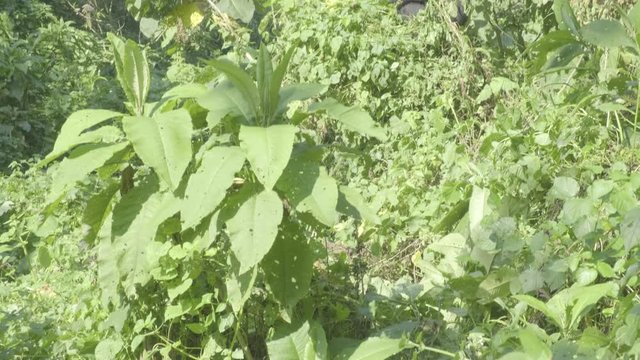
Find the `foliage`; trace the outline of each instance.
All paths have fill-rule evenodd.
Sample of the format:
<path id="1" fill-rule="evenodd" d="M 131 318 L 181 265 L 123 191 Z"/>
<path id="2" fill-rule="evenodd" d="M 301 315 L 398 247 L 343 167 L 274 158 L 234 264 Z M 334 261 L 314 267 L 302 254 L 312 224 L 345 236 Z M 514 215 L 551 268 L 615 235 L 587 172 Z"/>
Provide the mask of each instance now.
<path id="1" fill-rule="evenodd" d="M 69 151 L 54 173 L 46 208 L 52 211 L 67 192 L 90 173 L 97 171 L 106 186 L 87 203 L 84 220 L 91 228 L 90 239 L 98 242 L 98 277 L 104 304 L 113 306 L 112 317 L 119 317 L 115 333 L 96 346 L 96 357 L 103 358 L 134 353 L 152 354 L 190 353 L 187 343 L 200 344 L 204 350 L 212 340 L 219 347 L 216 353 L 233 354 L 237 340 L 248 358 L 246 334 L 240 331 L 246 301 L 252 298 L 252 289 L 259 284 L 278 305 L 286 322 L 300 321 L 293 313 L 298 302 L 307 293 L 318 244 L 304 239 L 304 227 L 333 226 L 338 218 L 338 211 L 364 218 L 369 212 L 356 193 L 341 189 L 320 164 L 322 149 L 303 137 L 297 138 L 298 124 L 313 113 L 324 112 L 347 127 L 384 140 L 385 134 L 365 112 L 354 107 L 346 107 L 331 99 L 312 104 L 307 112 L 298 111 L 292 119 L 284 118 L 289 102 L 315 97 L 325 87 L 311 84 L 281 86 L 292 51 L 288 51 L 275 69 L 265 47 L 260 48 L 255 83 L 249 74 L 228 60 L 220 59 L 210 63 L 227 78 L 211 90 L 201 85 L 187 85 L 168 91 L 158 103 L 146 103 L 151 81 L 145 53 L 134 43 L 110 35 L 120 83 L 128 100 L 130 116 L 107 110 L 83 110 L 72 114 L 62 128 L 53 150 L 40 164 L 44 166 Z M 171 328 L 170 324 L 183 317 L 192 319 L 192 333 L 161 335 Z M 394 343 L 397 352 L 404 347 L 395 340 L 382 338 L 366 345 L 386 347 Z M 214 133 L 192 147 L 194 130 Z M 166 307 L 159 306 L 157 288 L 167 291 Z M 322 327 L 315 327 L 314 333 L 324 339 Z M 183 98 L 195 98 L 201 109 L 192 100 L 182 103 Z M 226 291 L 218 291 L 221 282 L 226 285 Z M 218 309 L 216 317 L 211 316 L 210 309 Z M 133 344 L 130 348 L 124 346 L 123 339 Z M 250 315 L 265 317 L 259 310 Z M 270 354 L 273 359 L 287 354 Z"/>
<path id="2" fill-rule="evenodd" d="M 640 357 L 639 309 L 640 217 L 637 136 L 637 7 L 589 6 L 563 0 L 485 1 L 466 3 L 471 22 L 462 28 L 451 24 L 446 1 L 431 1 L 424 12 L 406 22 L 387 1 L 326 2 L 282 0 L 256 6 L 256 14 L 245 28 L 208 4 L 185 8 L 171 1 L 128 3 L 145 28 L 155 18 L 159 27 L 144 52 L 136 43 L 109 34 L 125 103 L 74 112 L 63 125 L 51 152 L 34 168 L 21 167 L 0 182 L 0 257 L 3 267 L 0 300 L 0 347 L 6 356 L 53 354 L 59 357 L 136 358 L 497 359 L 579 358 L 615 359 Z M 203 21 L 188 28 L 189 40 L 180 44 L 169 33 L 193 19 Z M 168 75 L 158 75 L 170 55 Z M 215 60 L 195 60 L 196 52 Z M 261 37 L 268 44 L 252 49 Z M 195 35 L 215 28 L 216 34 Z M 165 78 L 176 87 L 167 91 Z"/>
<path id="3" fill-rule="evenodd" d="M 0 13 L 0 116 L 0 166 L 4 170 L 11 160 L 27 158 L 31 155 L 44 152 L 48 150 L 63 119 L 71 112 L 81 107 L 85 107 L 90 101 L 100 75 L 100 69 L 105 60 L 100 42 L 90 34 L 72 27 L 70 23 L 53 17 L 51 7 L 35 1 L 9 1 L 4 3 Z M 110 87 L 106 84 L 96 87 L 102 92 L 107 92 Z M 108 104 L 108 96 L 103 96 L 101 101 Z"/>

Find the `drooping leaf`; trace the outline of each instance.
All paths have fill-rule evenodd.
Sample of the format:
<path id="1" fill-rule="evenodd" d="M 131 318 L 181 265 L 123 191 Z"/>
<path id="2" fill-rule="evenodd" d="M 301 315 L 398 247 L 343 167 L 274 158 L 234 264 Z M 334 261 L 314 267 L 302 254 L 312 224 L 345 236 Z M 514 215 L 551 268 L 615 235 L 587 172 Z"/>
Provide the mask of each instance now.
<path id="1" fill-rule="evenodd" d="M 124 117 L 123 122 L 123 127 L 137 154 L 145 164 L 151 167 L 171 190 L 176 189 L 180 182 L 183 174 L 192 158 L 191 135 L 193 130 L 189 113 L 183 109 L 158 114 L 153 118 L 143 116 L 133 117 Z"/>
<path id="2" fill-rule="evenodd" d="M 318 103 L 312 104 L 309 108 L 309 112 L 325 111 L 329 117 L 341 122 L 346 128 L 368 136 L 374 137 L 382 141 L 386 139 L 387 135 L 385 130 L 377 125 L 373 120 L 369 114 L 358 107 L 354 106 L 350 107 L 340 104 L 336 99 L 328 98 Z"/>
<path id="3" fill-rule="evenodd" d="M 37 165 L 44 166 L 55 159 L 79 144 L 95 142 L 101 141 L 104 137 L 109 138 L 116 134 L 117 129 L 109 127 L 107 131 L 99 129 L 85 134 L 83 132 L 107 120 L 124 115 L 123 114 L 108 110 L 96 109 L 88 109 L 75 112 L 69 116 L 61 128 L 52 151 Z"/>
<path id="4" fill-rule="evenodd" d="M 280 116 L 286 111 L 288 106 L 292 101 L 305 100 L 313 98 L 319 95 L 325 91 L 327 87 L 326 85 L 311 83 L 306 84 L 295 84 L 286 86 L 279 90 L 278 104 L 277 107 L 276 116 Z"/>
<path id="5" fill-rule="evenodd" d="M 623 25 L 619 21 L 602 19 L 594 21 L 584 26 L 579 30 L 584 40 L 589 43 L 595 46 L 612 49 L 610 48 L 626 47 L 637 48 L 635 41 L 628 35 Z"/>
<path id="6" fill-rule="evenodd" d="M 181 212 L 183 225 L 185 229 L 194 227 L 205 217 L 213 212 L 220 203 L 225 197 L 227 188 L 233 183 L 234 175 L 241 169 L 245 159 L 244 153 L 237 147 L 214 147 L 206 152 L 198 169 L 190 178 L 187 186 Z"/>
<path id="7" fill-rule="evenodd" d="M 266 283 L 277 301 L 286 308 L 292 309 L 300 299 L 302 299 L 308 292 L 313 272 L 313 264 L 316 257 L 312 248 L 307 239 L 302 236 L 303 231 L 300 227 L 293 223 L 287 223 L 278 235 L 274 244 L 262 263 L 262 267 L 264 271 Z"/>
<path id="8" fill-rule="evenodd" d="M 236 259 L 231 258 L 233 271 L 229 271 L 229 278 L 227 278 L 225 283 L 227 291 L 227 300 L 236 314 L 240 313 L 245 303 L 250 297 L 258 272 L 258 267 L 254 267 L 243 273 L 239 274 L 235 271 L 239 268 L 239 264 Z"/>
<path id="9" fill-rule="evenodd" d="M 604 283 L 583 287 L 570 288 L 572 304 L 569 324 L 569 328 L 573 328 L 577 327 L 579 322 L 590 308 L 596 304 L 600 299 L 606 296 L 613 297 L 617 296 L 619 288 L 617 284 L 613 282 Z M 549 306 L 555 306 L 559 305 L 553 300 L 557 295 L 549 301 Z"/>
<path id="10" fill-rule="evenodd" d="M 354 348 L 349 348 L 345 349 L 336 355 L 335 360 L 374 360 L 387 359 L 403 350 L 412 347 L 412 346 L 405 338 L 400 338 L 370 337 L 358 345 Z"/>
<path id="11" fill-rule="evenodd" d="M 257 127 L 241 126 L 239 134 L 240 146 L 245 152 L 252 169 L 256 176 L 266 189 L 272 189 L 278 179 L 289 162 L 296 134 L 298 130 L 296 127 L 289 125 L 274 125 L 267 127 Z"/>
<path id="12" fill-rule="evenodd" d="M 271 360 L 317 360 L 328 359 L 327 352 L 327 344 L 324 331 L 320 325 L 316 323 L 310 324 L 309 322 L 305 322 L 297 329 L 288 332 L 287 334 L 267 342 L 268 353 Z"/>
<path id="13" fill-rule="evenodd" d="M 89 226 L 89 232 L 87 235 L 86 239 L 89 243 L 93 242 L 99 230 L 102 226 L 110 213 L 112 201 L 114 196 L 120 187 L 119 183 L 114 182 L 104 188 L 101 192 L 94 196 L 88 201 L 83 214 L 83 223 Z"/>
<path id="14" fill-rule="evenodd" d="M 217 7 L 223 12 L 233 18 L 238 19 L 245 23 L 249 23 L 253 16 L 255 9 L 255 3 L 251 0 L 221 0 L 217 3 Z"/>
<path id="15" fill-rule="evenodd" d="M 254 196 L 253 196 L 242 204 L 234 216 L 227 223 L 227 230 L 229 234 L 231 245 L 231 249 L 240 263 L 240 265 L 238 273 L 244 273 L 263 259 L 271 248 L 278 233 L 278 227 L 282 219 L 283 213 L 283 206 L 281 201 L 277 194 L 271 190 L 265 190 Z"/>
<path id="16" fill-rule="evenodd" d="M 125 149 L 129 144 L 125 142 L 114 144 L 88 144 L 82 145 L 73 150 L 69 157 L 63 160 L 53 175 L 53 180 L 47 200 L 47 204 L 51 204 L 79 181 L 83 179 L 89 174 L 102 166 L 119 152 Z"/>
<path id="17" fill-rule="evenodd" d="M 548 307 L 545 303 L 531 296 L 527 295 L 519 294 L 521 295 L 514 295 L 514 298 L 523 302 L 533 308 L 541 312 L 545 315 L 556 324 L 559 328 L 564 328 L 566 321 L 566 315 L 562 313 L 566 309 L 560 309 L 552 308 Z"/>

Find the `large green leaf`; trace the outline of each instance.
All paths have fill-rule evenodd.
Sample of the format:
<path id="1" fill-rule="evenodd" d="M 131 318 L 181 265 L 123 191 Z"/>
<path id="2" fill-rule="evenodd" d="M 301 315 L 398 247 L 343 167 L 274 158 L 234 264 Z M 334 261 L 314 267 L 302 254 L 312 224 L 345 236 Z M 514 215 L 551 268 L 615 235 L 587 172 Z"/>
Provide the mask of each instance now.
<path id="1" fill-rule="evenodd" d="M 309 112 L 325 111 L 329 117 L 339 121 L 347 128 L 365 135 L 374 137 L 382 141 L 386 139 L 387 135 L 385 130 L 377 125 L 373 120 L 369 114 L 358 107 L 354 106 L 350 107 L 340 104 L 336 99 L 329 98 L 318 103 L 312 104 L 309 108 Z"/>
<path id="2" fill-rule="evenodd" d="M 298 130 L 296 127 L 289 125 L 273 125 L 268 127 L 259 127 L 241 126 L 239 134 L 240 146 L 244 150 L 251 165 L 253 171 L 257 177 L 266 189 L 272 189 L 288 163 L 292 152 L 295 135 Z"/>
<path id="3" fill-rule="evenodd" d="M 118 267 L 118 255 L 112 241 L 112 214 L 109 213 L 97 235 L 97 280 L 100 290 L 100 298 L 103 305 L 111 303 L 117 305 L 119 301 L 118 286 L 120 278 L 120 273 Z"/>
<path id="4" fill-rule="evenodd" d="M 107 120 L 124 115 L 120 113 L 108 110 L 96 109 L 89 109 L 75 112 L 69 116 L 61 128 L 52 151 L 38 164 L 42 167 L 79 144 L 97 142 L 111 139 L 119 133 L 118 128 L 108 127 L 104 127 L 109 130 L 102 130 L 102 128 L 83 134 L 83 132 Z"/>
<path id="5" fill-rule="evenodd" d="M 262 263 L 262 267 L 264 271 L 266 283 L 277 301 L 286 308 L 291 309 L 295 306 L 297 302 L 305 296 L 308 292 L 313 272 L 313 264 L 316 258 L 315 254 L 307 238 L 302 236 L 304 230 L 294 223 L 287 222 L 278 235 L 274 244 Z"/>
<path id="6" fill-rule="evenodd" d="M 229 234 L 231 245 L 231 249 L 240 263 L 240 265 L 238 273 L 243 273 L 261 261 L 271 248 L 278 233 L 278 226 L 282 220 L 283 212 L 283 208 L 281 200 L 275 192 L 271 190 L 265 190 L 260 193 L 252 197 L 243 203 L 233 217 L 227 223 L 227 230 Z"/>
<path id="7" fill-rule="evenodd" d="M 320 167 L 318 176 L 314 183 L 310 194 L 299 202 L 295 209 L 302 212 L 309 212 L 319 221 L 327 226 L 331 226 L 335 225 L 338 219 L 338 214 L 336 210 L 338 199 L 338 189 L 336 181 L 329 175 L 324 167 Z"/>
<path id="8" fill-rule="evenodd" d="M 123 122 L 123 127 L 137 154 L 145 164 L 151 167 L 168 186 L 172 190 L 176 189 L 179 184 L 192 156 L 191 137 L 193 129 L 189 113 L 183 109 L 158 114 L 153 118 L 143 116 L 133 117 L 124 117 Z"/>
<path id="9" fill-rule="evenodd" d="M 623 25 L 619 21 L 609 20 L 596 20 L 582 27 L 580 31 L 584 41 L 596 46 L 606 48 L 611 48 L 626 47 L 637 48 L 636 44 L 627 33 Z"/>
<path id="10" fill-rule="evenodd" d="M 412 347 L 412 346 L 406 339 L 401 338 L 370 337 L 355 347 L 345 349 L 338 353 L 334 359 L 337 360 L 380 360 L 387 359 L 405 349 Z"/>
<path id="11" fill-rule="evenodd" d="M 295 84 L 286 86 L 279 90 L 278 103 L 275 116 L 281 116 L 287 109 L 290 102 L 294 101 L 311 99 L 321 94 L 326 90 L 327 86 L 321 84 L 310 83 L 306 84 Z"/>
<path id="12" fill-rule="evenodd" d="M 109 160 L 117 153 L 125 149 L 129 144 L 125 142 L 114 144 L 109 145 L 105 144 L 90 144 L 82 145 L 73 150 L 69 157 L 63 160 L 53 175 L 52 183 L 47 200 L 47 204 L 51 204 L 79 181 L 83 179 L 89 174 L 105 164 Z"/>
<path id="13" fill-rule="evenodd" d="M 108 34 L 108 38 L 112 43 L 118 77 L 121 86 L 127 98 L 133 105 L 137 115 L 142 115 L 147 96 L 150 86 L 150 74 L 145 53 L 139 47 L 135 42 L 128 40 L 125 42 L 113 34 Z"/>
<path id="14" fill-rule="evenodd" d="M 245 159 L 244 153 L 237 147 L 214 147 L 206 152 L 197 171 L 190 178 L 186 190 L 181 212 L 182 216 L 182 221 L 185 229 L 196 226 L 203 218 L 212 213 L 224 198 L 226 193 L 226 189 L 232 184 L 235 174 L 241 169 Z"/>
<path id="15" fill-rule="evenodd" d="M 295 47 L 291 47 L 285 54 L 276 68 L 273 72 L 272 78 L 270 82 L 269 95 L 270 102 L 266 115 L 270 117 L 268 121 L 272 123 L 279 114 L 278 113 L 280 98 L 280 91 L 282 86 L 282 82 L 286 73 L 290 60 L 295 50 Z"/>
<path id="16" fill-rule="evenodd" d="M 269 121 L 271 118 L 271 114 L 275 111 L 272 108 L 274 102 L 272 99 L 271 85 L 273 74 L 273 67 L 271 55 L 265 45 L 261 44 L 259 49 L 256 73 L 257 86 L 263 115 L 267 122 L 263 125 L 269 125 Z"/>
<path id="17" fill-rule="evenodd" d="M 171 192 L 153 192 L 141 205 L 138 201 L 139 197 L 143 198 L 158 187 L 152 183 L 140 185 L 131 190 L 114 209 L 113 214 L 114 219 L 112 234 L 114 238 L 113 244 L 118 255 L 118 266 L 120 274 L 126 278 L 121 281 L 127 295 L 135 295 L 135 284 L 145 285 L 150 278 L 150 271 L 157 265 L 159 258 L 169 250 L 170 243 L 160 244 L 154 242 L 155 236 L 161 223 L 179 211 L 180 201 L 175 198 Z M 132 203 L 139 206 L 127 206 Z"/>
<path id="18" fill-rule="evenodd" d="M 217 4 L 217 6 L 221 11 L 234 18 L 242 21 L 245 23 L 249 23 L 253 16 L 255 10 L 255 6 L 253 0 L 220 0 Z"/>
<path id="19" fill-rule="evenodd" d="M 121 186 L 118 182 L 113 182 L 99 193 L 94 196 L 88 201 L 83 214 L 83 223 L 89 226 L 89 230 L 86 239 L 89 243 L 93 242 L 99 230 L 105 222 L 111 211 L 112 199 Z"/>
<path id="20" fill-rule="evenodd" d="M 240 91 L 231 83 L 227 81 L 215 88 L 211 89 L 196 99 L 199 105 L 208 110 L 207 119 L 208 126 L 212 128 L 218 124 L 224 117 L 228 115 L 241 117 L 241 123 L 246 125 L 255 123 L 255 112 L 251 111 L 250 106 Z"/>
<path id="21" fill-rule="evenodd" d="M 579 30 L 580 26 L 574 13 L 569 0 L 554 0 L 553 9 L 555 14 L 556 20 L 561 30 L 569 30 L 575 37 L 579 37 Z"/>
<path id="22" fill-rule="evenodd" d="M 222 59 L 213 60 L 209 63 L 220 71 L 224 73 L 228 79 L 241 93 L 248 106 L 248 111 L 253 114 L 253 118 L 256 118 L 259 111 L 260 97 L 256 86 L 249 74 L 227 59 L 221 58 Z"/>
<path id="23" fill-rule="evenodd" d="M 288 331 L 286 335 L 282 335 L 268 342 L 267 347 L 269 355 L 269 359 L 274 360 L 321 360 L 328 359 L 327 350 L 327 344 L 324 331 L 320 325 L 316 323 L 311 324 L 305 321 L 299 328 L 292 331 Z"/>
<path id="24" fill-rule="evenodd" d="M 574 197 L 579 193 L 580 187 L 578 183 L 575 179 L 568 177 L 555 177 L 553 185 L 549 193 L 549 195 L 557 199 L 566 200 L 570 199 Z"/>

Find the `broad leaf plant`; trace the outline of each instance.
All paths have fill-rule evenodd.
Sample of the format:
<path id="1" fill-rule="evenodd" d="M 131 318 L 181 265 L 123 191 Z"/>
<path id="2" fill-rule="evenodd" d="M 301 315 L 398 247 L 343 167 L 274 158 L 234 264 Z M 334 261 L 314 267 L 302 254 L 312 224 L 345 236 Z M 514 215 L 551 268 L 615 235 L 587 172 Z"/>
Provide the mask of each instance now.
<path id="1" fill-rule="evenodd" d="M 101 190 L 88 202 L 84 216 L 89 241 L 95 241 L 98 251 L 98 278 L 103 301 L 116 315 L 128 314 L 129 305 L 153 294 L 146 293 L 156 283 L 166 284 L 169 303 L 161 316 L 138 317 L 134 330 L 136 337 L 129 347 L 114 339 L 104 339 L 95 352 L 139 351 L 153 333 L 151 323 L 165 323 L 184 315 L 198 313 L 203 307 L 216 305 L 215 299 L 228 302 L 236 317 L 240 316 L 258 276 L 281 307 L 282 318 L 291 322 L 292 310 L 308 291 L 314 262 L 317 257 L 316 246 L 305 235 L 305 228 L 336 225 L 342 213 L 375 223 L 379 220 L 356 191 L 336 183 L 322 164 L 323 149 L 301 131 L 305 119 L 314 114 L 323 113 L 339 122 L 344 127 L 375 138 L 385 139 L 385 131 L 376 125 L 367 113 L 358 108 L 345 106 L 332 99 L 316 102 L 288 117 L 286 113 L 290 103 L 315 98 L 324 90 L 323 86 L 312 84 L 282 85 L 292 50 L 288 51 L 275 68 L 265 46 L 260 47 L 254 79 L 251 74 L 223 57 L 210 62 L 225 78 L 212 88 L 199 84 L 182 85 L 165 93 L 158 102 L 149 103 L 150 73 L 145 53 L 132 41 L 124 41 L 110 34 L 114 51 L 118 79 L 126 96 L 128 114 L 102 109 L 87 109 L 72 114 L 64 124 L 50 154 L 40 164 L 44 166 L 59 161 L 52 169 L 53 181 L 46 211 L 51 213 L 70 190 L 89 177 L 101 178 Z M 191 116 L 206 108 L 206 123 Z M 223 274 L 222 280 L 206 278 L 203 274 Z M 218 266 L 213 273 L 203 266 Z M 202 326 L 215 324 L 215 316 Z M 218 263 L 201 260 L 214 257 Z M 196 134 L 208 134 L 202 141 Z M 122 322 L 114 329 L 122 330 Z"/>

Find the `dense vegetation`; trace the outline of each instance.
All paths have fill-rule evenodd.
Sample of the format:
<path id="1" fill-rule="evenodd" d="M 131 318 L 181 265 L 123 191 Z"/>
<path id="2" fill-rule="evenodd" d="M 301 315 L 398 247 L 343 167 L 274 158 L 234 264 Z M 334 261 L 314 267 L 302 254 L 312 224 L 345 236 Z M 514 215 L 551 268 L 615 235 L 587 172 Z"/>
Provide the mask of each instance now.
<path id="1" fill-rule="evenodd" d="M 0 358 L 111 359 L 612 359 L 640 357 L 640 138 L 640 6 L 626 1 L 466 1 L 467 24 L 454 24 L 455 1 L 433 0 L 415 17 L 403 18 L 388 0 L 84 1 L 5 0 L 0 11 Z"/>

